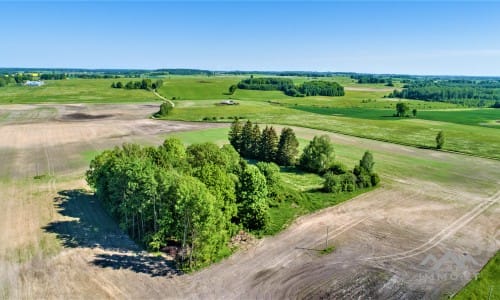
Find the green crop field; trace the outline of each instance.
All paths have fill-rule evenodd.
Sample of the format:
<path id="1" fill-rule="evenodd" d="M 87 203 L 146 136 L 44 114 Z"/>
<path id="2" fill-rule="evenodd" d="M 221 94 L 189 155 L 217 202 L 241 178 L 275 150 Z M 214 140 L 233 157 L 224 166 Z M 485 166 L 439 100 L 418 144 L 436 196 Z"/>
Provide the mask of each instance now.
<path id="1" fill-rule="evenodd" d="M 45 81 L 45 85 L 39 87 L 19 86 L 9 86 L 0 88 L 0 104 L 24 104 L 47 103 L 122 103 L 159 101 L 159 99 L 153 93 L 143 90 L 137 90 L 115 89 L 110 87 L 111 83 L 119 81 L 125 83 L 134 79 L 121 78 L 119 79 L 78 79 L 56 80 L 49 80 Z"/>

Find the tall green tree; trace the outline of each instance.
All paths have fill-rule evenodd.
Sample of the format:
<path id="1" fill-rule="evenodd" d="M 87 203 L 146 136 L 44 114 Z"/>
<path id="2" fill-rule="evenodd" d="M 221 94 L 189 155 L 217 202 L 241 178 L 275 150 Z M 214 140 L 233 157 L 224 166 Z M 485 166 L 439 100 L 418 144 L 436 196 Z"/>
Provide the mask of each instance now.
<path id="1" fill-rule="evenodd" d="M 261 136 L 261 132 L 260 128 L 258 124 L 255 124 L 252 130 L 251 138 L 250 157 L 250 158 L 254 158 L 254 159 L 259 157 L 260 144 Z"/>
<path id="2" fill-rule="evenodd" d="M 240 176 L 240 181 L 238 187 L 238 200 L 239 206 L 238 213 L 238 217 L 245 228 L 253 230 L 263 229 L 269 221 L 267 199 L 268 193 L 266 180 L 265 176 L 261 173 L 257 167 L 248 164 Z"/>
<path id="3" fill-rule="evenodd" d="M 214 259 L 217 255 L 219 251 L 225 247 L 224 243 L 227 241 L 227 232 L 221 227 L 222 223 L 217 221 L 221 216 L 221 212 L 216 209 L 216 200 L 203 183 L 193 177 L 187 176 L 181 176 L 172 186 L 170 192 L 172 199 L 175 199 L 175 205 L 174 212 L 177 217 L 177 229 L 175 230 L 176 238 L 182 242 L 182 246 L 186 251 L 185 261 L 189 268 L 205 265 Z"/>
<path id="4" fill-rule="evenodd" d="M 443 131 L 439 131 L 436 137 L 436 148 L 441 150 L 445 142 L 445 136 Z"/>
<path id="5" fill-rule="evenodd" d="M 275 130 L 272 126 L 268 127 L 266 126 L 262 133 L 260 141 L 259 154 L 259 159 L 266 162 L 271 162 L 275 160 L 278 147 L 278 138 L 277 134 Z"/>
<path id="6" fill-rule="evenodd" d="M 298 154 L 298 149 L 299 143 L 292 128 L 283 128 L 280 135 L 276 157 L 276 164 L 284 166 L 293 166 L 296 162 L 296 158 Z"/>
<path id="7" fill-rule="evenodd" d="M 330 139 L 326 134 L 321 136 L 315 136 L 311 141 L 304 149 L 302 154 L 300 158 L 299 164 L 300 168 L 306 171 L 321 174 L 325 173 L 334 163 L 335 154 L 333 145 Z"/>
<path id="8" fill-rule="evenodd" d="M 251 157 L 252 151 L 252 145 L 253 141 L 252 137 L 253 129 L 253 125 L 251 121 L 249 120 L 248 119 L 242 129 L 241 136 L 241 145 L 240 152 L 243 157 L 247 157 L 247 158 Z"/>
<path id="9" fill-rule="evenodd" d="M 374 162 L 373 160 L 373 156 L 370 151 L 366 151 L 360 161 L 360 166 L 370 173 L 374 172 L 373 171 Z"/>
<path id="10" fill-rule="evenodd" d="M 230 143 L 238 153 L 241 153 L 242 137 L 242 126 L 240 121 L 236 118 L 232 123 L 230 129 L 228 138 Z"/>
<path id="11" fill-rule="evenodd" d="M 409 108 L 407 104 L 408 103 L 402 102 L 398 102 L 396 105 L 396 115 L 399 117 L 404 117 L 408 114 Z"/>

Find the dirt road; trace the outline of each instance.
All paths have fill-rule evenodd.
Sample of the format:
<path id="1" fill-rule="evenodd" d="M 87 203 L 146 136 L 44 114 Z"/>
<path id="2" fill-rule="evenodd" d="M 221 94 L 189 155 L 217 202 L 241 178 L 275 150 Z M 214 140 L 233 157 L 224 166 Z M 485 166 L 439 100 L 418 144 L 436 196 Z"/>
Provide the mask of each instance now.
<path id="1" fill-rule="evenodd" d="M 0 106 L 0 115 L 4 115 L 0 127 L 0 204 L 0 298 L 70 298 L 74 299 L 103 298 L 159 299 L 172 298 L 212 299 L 355 298 L 394 299 L 437 298 L 459 290 L 499 248 L 500 208 L 497 187 L 500 182 L 500 166 L 499 162 L 331 134 L 336 144 L 361 152 L 373 148 L 384 183 L 382 187 L 337 206 L 301 218 L 277 236 L 262 239 L 256 245 L 202 271 L 189 275 L 178 275 L 169 261 L 144 253 L 126 237 L 92 197 L 80 189 L 86 187 L 82 177 L 87 163 L 81 157 L 82 152 L 106 148 L 126 142 L 160 143 L 166 133 L 179 130 L 192 130 L 209 127 L 215 124 L 150 121 L 146 116 L 157 110 L 157 106 L 141 105 L 62 105 L 58 106 Z M 335 247 L 335 252 L 321 256 L 316 250 L 327 244 Z M 307 138 L 320 132 L 300 128 L 297 135 Z M 37 180 L 32 178 L 37 174 L 46 176 Z M 411 168 L 408 160 L 419 162 Z"/>

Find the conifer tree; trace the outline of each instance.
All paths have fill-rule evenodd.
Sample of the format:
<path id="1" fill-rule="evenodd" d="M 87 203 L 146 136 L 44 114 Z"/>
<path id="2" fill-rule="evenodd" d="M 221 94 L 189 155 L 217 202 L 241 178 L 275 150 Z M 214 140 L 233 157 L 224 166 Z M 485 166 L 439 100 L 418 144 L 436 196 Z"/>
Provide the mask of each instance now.
<path id="1" fill-rule="evenodd" d="M 259 126 L 257 125 L 259 124 L 255 124 L 252 130 L 251 138 L 250 157 L 250 158 L 254 158 L 254 159 L 259 157 L 259 146 L 261 138 L 261 131 Z"/>
<path id="2" fill-rule="evenodd" d="M 239 120 L 239 119 L 236 118 L 231 125 L 228 138 L 230 143 L 238 153 L 241 153 L 241 144 L 242 126 Z"/>
<path id="3" fill-rule="evenodd" d="M 250 120 L 247 120 L 247 121 L 243 127 L 241 135 L 241 147 L 240 152 L 243 157 L 250 158 L 251 154 L 252 140 L 252 134 L 253 128 L 252 124 Z"/>
<path id="4" fill-rule="evenodd" d="M 266 126 L 262 133 L 260 141 L 259 154 L 259 160 L 267 162 L 271 162 L 275 160 L 276 155 L 278 146 L 278 137 L 276 132 L 274 128 Z"/>
<path id="5" fill-rule="evenodd" d="M 284 128 L 281 133 L 279 141 L 278 148 L 276 156 L 276 164 L 284 166 L 290 166 L 295 165 L 296 161 L 296 157 L 298 153 L 298 149 L 299 143 L 292 128 Z"/>

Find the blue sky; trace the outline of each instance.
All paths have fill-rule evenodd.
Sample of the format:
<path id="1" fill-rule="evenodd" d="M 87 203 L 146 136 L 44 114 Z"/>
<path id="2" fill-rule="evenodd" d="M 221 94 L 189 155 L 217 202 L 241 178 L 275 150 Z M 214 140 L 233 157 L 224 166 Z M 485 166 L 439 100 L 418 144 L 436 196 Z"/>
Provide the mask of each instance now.
<path id="1" fill-rule="evenodd" d="M 500 2 L 372 1 L 280 1 L 276 2 L 262 1 L 186 1 L 182 2 L 162 1 L 147 2 L 119 1 L 52 1 L 5 2 L 0 0 L 0 25 L 2 29 L 0 47 L 0 67 L 70 67 L 93 68 L 200 68 L 218 70 L 299 70 L 421 74 L 500 75 Z"/>

